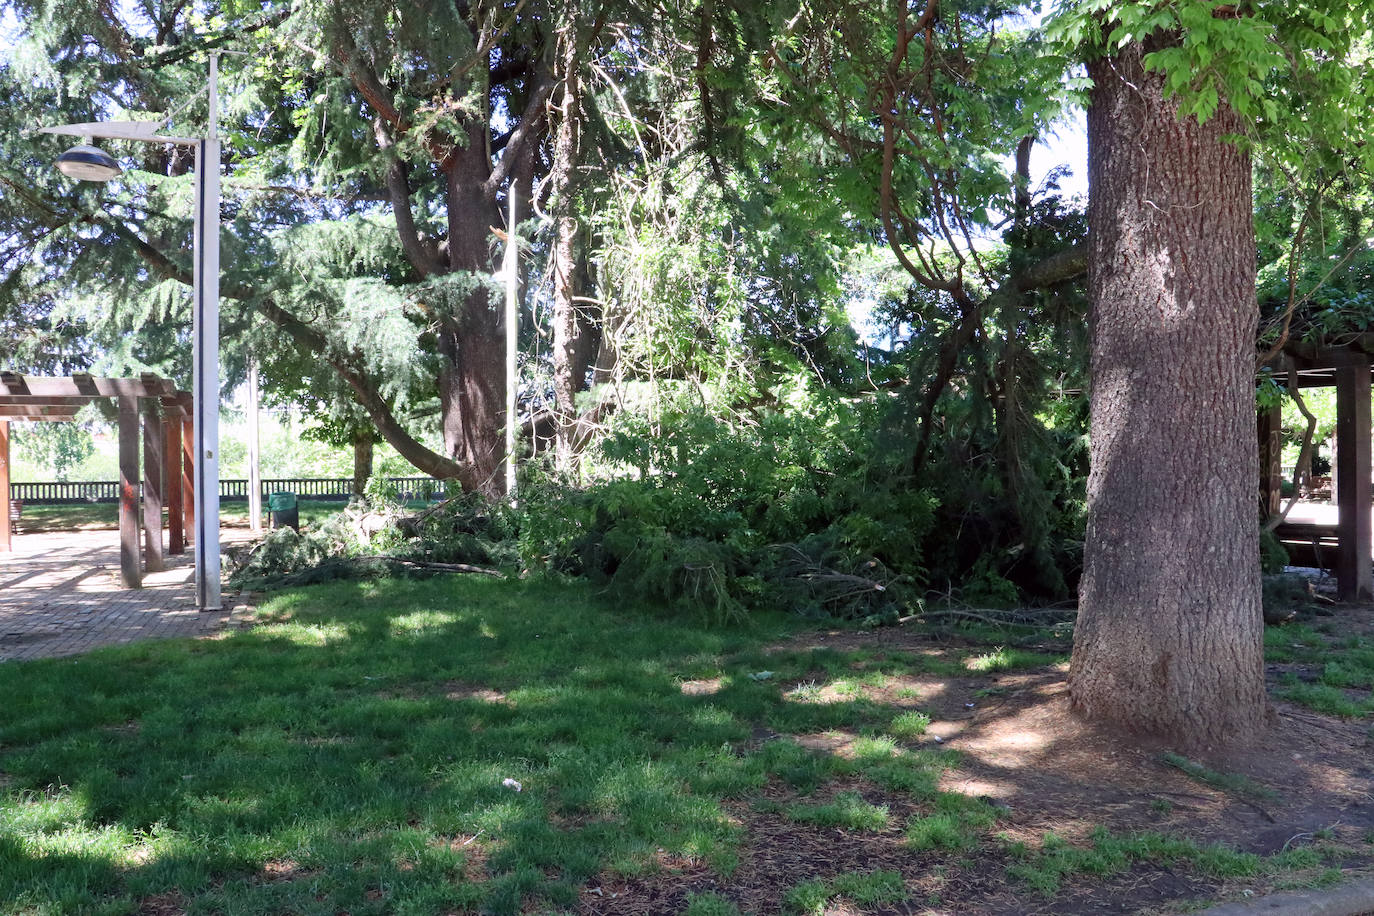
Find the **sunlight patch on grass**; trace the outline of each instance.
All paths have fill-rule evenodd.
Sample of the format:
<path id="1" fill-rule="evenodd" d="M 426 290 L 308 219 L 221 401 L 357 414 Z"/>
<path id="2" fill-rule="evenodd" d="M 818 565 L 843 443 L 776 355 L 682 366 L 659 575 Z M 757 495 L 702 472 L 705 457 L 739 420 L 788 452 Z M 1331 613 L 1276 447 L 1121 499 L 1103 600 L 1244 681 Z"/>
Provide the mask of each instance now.
<path id="1" fill-rule="evenodd" d="M 807 804 L 801 803 L 785 806 L 781 811 L 794 822 L 821 827 L 836 827 L 858 831 L 879 831 L 887 827 L 889 822 L 889 806 L 868 804 L 856 791 L 839 792 L 832 801 L 820 804 Z"/>
<path id="2" fill-rule="evenodd" d="M 888 727 L 888 731 L 896 738 L 904 740 L 913 740 L 924 735 L 931 721 L 929 715 L 922 712 L 910 711 L 898 714 L 892 721 Z"/>
<path id="3" fill-rule="evenodd" d="M 1061 657 L 1012 648 L 998 647 L 991 652 L 969 657 L 964 660 L 965 669 L 972 672 L 983 674 L 1015 670 L 1040 668 L 1054 665 L 1062 661 Z"/>

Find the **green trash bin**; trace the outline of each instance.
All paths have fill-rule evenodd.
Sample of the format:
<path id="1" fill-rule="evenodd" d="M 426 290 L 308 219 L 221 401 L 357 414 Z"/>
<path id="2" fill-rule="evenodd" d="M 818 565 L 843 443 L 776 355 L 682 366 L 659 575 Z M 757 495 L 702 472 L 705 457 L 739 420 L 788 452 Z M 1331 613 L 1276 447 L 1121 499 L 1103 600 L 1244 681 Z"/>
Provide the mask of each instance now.
<path id="1" fill-rule="evenodd" d="M 299 513 L 296 493 L 284 491 L 268 493 L 267 507 L 271 516 L 272 528 L 289 527 L 299 531 Z"/>

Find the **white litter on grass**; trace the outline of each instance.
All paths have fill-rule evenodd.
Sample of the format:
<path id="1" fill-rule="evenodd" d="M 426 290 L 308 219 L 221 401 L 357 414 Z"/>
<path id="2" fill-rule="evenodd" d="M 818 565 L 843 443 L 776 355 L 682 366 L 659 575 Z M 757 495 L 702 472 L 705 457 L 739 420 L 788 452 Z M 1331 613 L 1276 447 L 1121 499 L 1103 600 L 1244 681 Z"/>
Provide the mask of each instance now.
<path id="1" fill-rule="evenodd" d="M 517 780 L 510 778 L 504 778 L 502 781 L 502 785 L 507 788 L 509 788 L 517 792 L 522 792 L 522 784 Z"/>
<path id="2" fill-rule="evenodd" d="M 761 681 L 771 679 L 773 676 L 774 672 L 766 670 L 748 674 L 749 678 L 756 681 Z"/>

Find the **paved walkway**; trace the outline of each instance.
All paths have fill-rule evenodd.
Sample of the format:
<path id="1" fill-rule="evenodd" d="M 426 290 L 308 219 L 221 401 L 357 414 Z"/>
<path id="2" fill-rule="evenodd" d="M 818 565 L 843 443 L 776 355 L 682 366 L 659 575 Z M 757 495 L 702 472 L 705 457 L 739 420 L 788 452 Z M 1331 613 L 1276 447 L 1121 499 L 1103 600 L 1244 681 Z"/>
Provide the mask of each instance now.
<path id="1" fill-rule="evenodd" d="M 145 575 L 142 589 L 124 589 L 119 582 L 119 533 L 113 530 L 15 535 L 13 552 L 0 554 L 0 661 L 73 655 L 102 646 L 156 638 L 205 636 L 242 620 L 246 615 L 237 595 L 224 594 L 225 610 L 201 613 L 195 609 L 194 562 L 190 549 L 184 556 L 170 557 L 168 570 Z M 248 529 L 223 529 L 223 542 L 247 539 Z"/>

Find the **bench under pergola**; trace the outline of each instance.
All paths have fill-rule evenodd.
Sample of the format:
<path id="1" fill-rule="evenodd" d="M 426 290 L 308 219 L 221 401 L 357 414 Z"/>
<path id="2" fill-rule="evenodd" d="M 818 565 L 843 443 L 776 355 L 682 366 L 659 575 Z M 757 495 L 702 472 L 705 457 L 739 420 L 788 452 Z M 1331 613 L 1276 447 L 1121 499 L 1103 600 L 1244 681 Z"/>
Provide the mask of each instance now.
<path id="1" fill-rule="evenodd" d="M 1335 387 L 1337 408 L 1335 478 L 1338 519 L 1336 526 L 1309 523 L 1280 525 L 1278 532 L 1298 565 L 1328 566 L 1335 571 L 1339 598 L 1350 601 L 1374 601 L 1374 579 L 1371 470 L 1371 372 L 1374 365 L 1374 332 L 1343 338 L 1341 344 L 1290 342 L 1268 365 L 1276 381 L 1287 386 L 1291 377 L 1299 388 Z M 1271 517 L 1280 511 L 1281 414 L 1278 407 L 1260 413 L 1258 427 L 1261 478 L 1260 495 L 1262 509 Z"/>
<path id="2" fill-rule="evenodd" d="M 191 394 L 177 390 L 170 380 L 149 373 L 137 378 L 104 378 L 81 374 L 65 377 L 39 377 L 0 371 L 0 487 L 5 503 L 0 532 L 0 550 L 11 550 L 12 526 L 10 507 L 10 448 L 9 425 L 11 421 L 71 421 L 85 404 L 110 398 L 116 404 L 120 479 L 119 514 L 122 583 L 129 588 L 141 587 L 144 568 L 151 573 L 165 568 L 162 515 L 165 504 L 168 514 L 168 553 L 183 554 L 188 536 L 194 530 L 192 407 Z M 142 421 L 143 457 L 140 488 L 139 445 L 140 417 Z M 141 493 L 144 520 L 140 526 L 138 505 Z M 140 562 L 140 527 L 143 557 Z"/>

